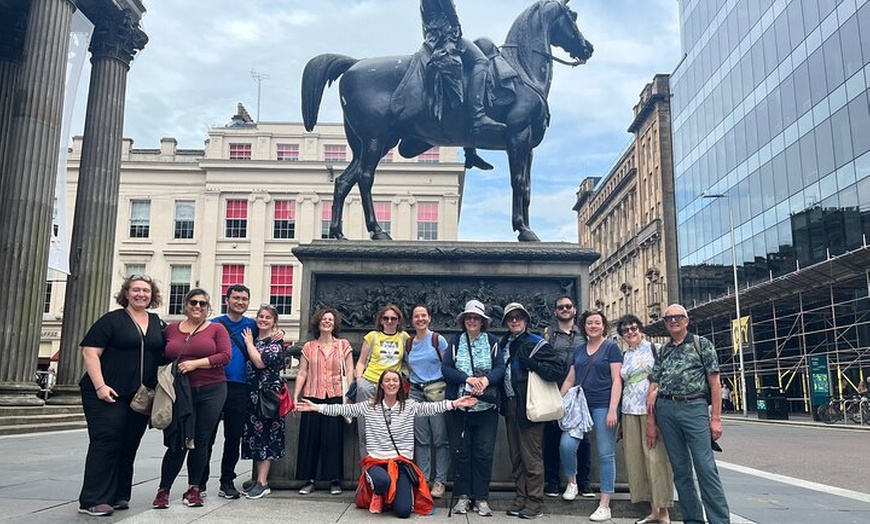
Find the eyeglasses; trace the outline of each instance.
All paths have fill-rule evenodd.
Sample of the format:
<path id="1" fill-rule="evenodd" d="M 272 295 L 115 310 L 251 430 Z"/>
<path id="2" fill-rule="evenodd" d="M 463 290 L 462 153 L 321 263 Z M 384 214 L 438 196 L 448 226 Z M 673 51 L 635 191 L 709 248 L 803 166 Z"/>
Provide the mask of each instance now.
<path id="1" fill-rule="evenodd" d="M 191 307 L 196 307 L 205 308 L 209 306 L 209 302 L 205 300 L 198 300 L 192 299 L 188 301 L 188 305 Z"/>
<path id="2" fill-rule="evenodd" d="M 622 330 L 622 334 L 625 335 L 629 333 L 632 333 L 639 332 L 639 327 L 636 325 L 633 325 L 625 327 Z"/>
<path id="3" fill-rule="evenodd" d="M 381 318 L 383 322 L 398 322 L 398 317 L 392 316 L 383 316 Z"/>
<path id="4" fill-rule="evenodd" d="M 677 323 L 688 318 L 686 315 L 679 314 L 677 315 L 668 315 L 664 317 L 664 321 L 670 323 Z"/>
<path id="5" fill-rule="evenodd" d="M 468 314 L 464 316 L 464 321 L 469 321 L 480 322 L 482 321 L 482 317 L 472 314 Z"/>
<path id="6" fill-rule="evenodd" d="M 561 304 L 556 306 L 556 309 L 560 311 L 566 310 L 570 310 L 574 308 L 574 304 Z"/>
<path id="7" fill-rule="evenodd" d="M 137 281 L 143 281 L 149 283 L 153 282 L 152 281 L 152 277 L 148 275 L 144 274 L 133 274 L 135 275 L 131 275 L 127 278 L 128 282 Z"/>

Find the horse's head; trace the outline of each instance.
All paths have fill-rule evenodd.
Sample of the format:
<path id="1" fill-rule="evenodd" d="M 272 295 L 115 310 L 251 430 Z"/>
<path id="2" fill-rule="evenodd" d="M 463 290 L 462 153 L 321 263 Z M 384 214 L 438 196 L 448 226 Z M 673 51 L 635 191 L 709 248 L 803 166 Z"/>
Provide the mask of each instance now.
<path id="1" fill-rule="evenodd" d="M 579 65 L 585 63 L 591 56 L 593 52 L 593 45 L 585 39 L 577 26 L 577 13 L 568 7 L 569 0 L 556 0 L 550 3 L 550 9 L 555 10 L 555 15 L 550 25 L 550 43 L 566 51 L 575 61 L 570 65 Z"/>

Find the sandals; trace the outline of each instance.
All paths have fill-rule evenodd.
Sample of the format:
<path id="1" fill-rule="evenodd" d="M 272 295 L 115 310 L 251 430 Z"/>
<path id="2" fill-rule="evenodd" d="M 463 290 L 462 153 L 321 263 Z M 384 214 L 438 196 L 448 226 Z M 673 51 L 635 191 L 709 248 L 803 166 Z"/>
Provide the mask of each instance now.
<path id="1" fill-rule="evenodd" d="M 652 515 L 649 515 L 637 521 L 636 520 L 635 524 L 671 524 L 671 521 L 668 519 L 664 519 L 658 518 Z"/>

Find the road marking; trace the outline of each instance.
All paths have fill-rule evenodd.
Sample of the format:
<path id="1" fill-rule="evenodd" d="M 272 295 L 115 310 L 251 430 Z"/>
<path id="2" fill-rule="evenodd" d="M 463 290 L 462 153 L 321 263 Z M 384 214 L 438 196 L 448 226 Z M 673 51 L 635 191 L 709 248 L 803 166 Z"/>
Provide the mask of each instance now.
<path id="1" fill-rule="evenodd" d="M 870 494 L 855 491 L 809 481 L 784 475 L 762 471 L 757 469 L 717 460 L 716 464 L 722 468 L 787 484 L 847 498 L 867 503 L 870 503 Z"/>
<path id="2" fill-rule="evenodd" d="M 754 521 L 752 521 L 738 515 L 731 513 L 730 516 L 730 524 L 759 524 Z"/>

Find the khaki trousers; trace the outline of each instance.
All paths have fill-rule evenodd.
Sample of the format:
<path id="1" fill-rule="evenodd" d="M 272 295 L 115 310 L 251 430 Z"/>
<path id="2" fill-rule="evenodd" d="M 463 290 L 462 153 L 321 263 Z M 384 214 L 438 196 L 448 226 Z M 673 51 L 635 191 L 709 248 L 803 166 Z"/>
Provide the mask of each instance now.
<path id="1" fill-rule="evenodd" d="M 544 482 L 543 449 L 542 451 L 544 423 L 533 423 L 529 428 L 523 428 L 519 426 L 516 413 L 516 401 L 514 397 L 508 400 L 506 422 L 512 477 L 516 485 L 515 505 L 535 510 L 543 510 Z"/>
<path id="2" fill-rule="evenodd" d="M 672 507 L 674 487 L 673 482 L 673 475 L 664 444 L 661 438 L 658 439 L 654 448 L 650 449 L 646 444 L 647 428 L 647 415 L 636 415 L 622 414 L 622 420 L 623 442 L 631 500 L 634 504 L 642 501 L 651 503 L 653 507 Z"/>

